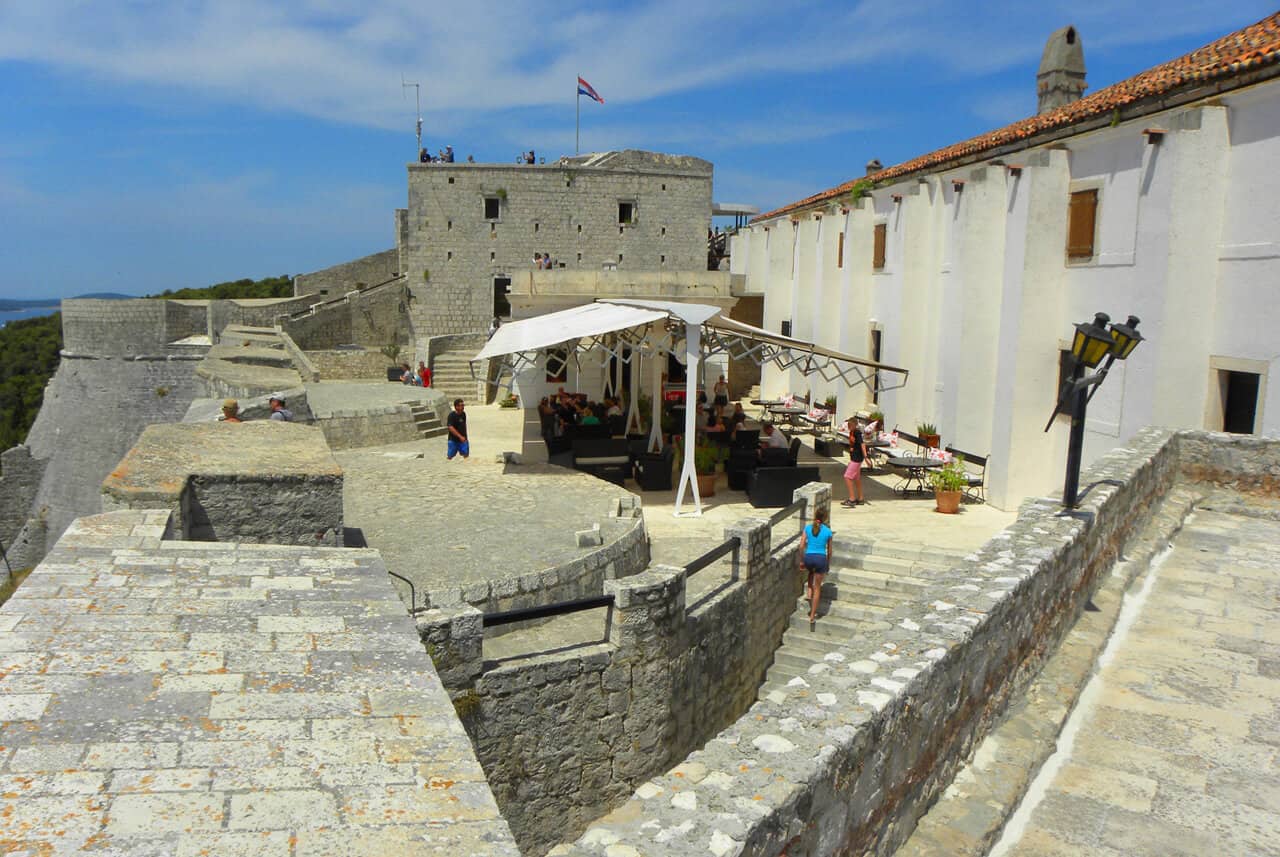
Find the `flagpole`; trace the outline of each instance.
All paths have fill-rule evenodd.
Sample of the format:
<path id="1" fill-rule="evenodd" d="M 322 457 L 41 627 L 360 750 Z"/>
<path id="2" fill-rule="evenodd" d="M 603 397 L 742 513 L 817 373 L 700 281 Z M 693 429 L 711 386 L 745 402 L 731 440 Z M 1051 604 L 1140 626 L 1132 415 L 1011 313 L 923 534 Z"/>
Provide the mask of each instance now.
<path id="1" fill-rule="evenodd" d="M 575 156 L 580 155 L 580 99 L 581 95 L 578 84 L 575 81 Z"/>

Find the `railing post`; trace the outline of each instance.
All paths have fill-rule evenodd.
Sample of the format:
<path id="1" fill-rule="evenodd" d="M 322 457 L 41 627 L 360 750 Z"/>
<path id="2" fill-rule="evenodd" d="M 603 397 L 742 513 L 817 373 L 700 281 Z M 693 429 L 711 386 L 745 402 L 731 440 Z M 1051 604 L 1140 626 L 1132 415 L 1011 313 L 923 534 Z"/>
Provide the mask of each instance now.
<path id="1" fill-rule="evenodd" d="M 683 568 L 657 565 L 633 576 L 604 582 L 604 593 L 614 595 L 615 612 L 609 631 L 609 641 L 617 648 L 601 680 L 611 699 L 617 698 L 626 747 L 612 758 L 615 777 L 629 781 L 672 765 L 677 725 L 674 713 L 677 653 L 682 652 L 685 623 L 685 577 Z"/>
<path id="2" fill-rule="evenodd" d="M 831 488 L 829 484 L 818 482 L 812 482 L 793 490 L 793 502 L 804 502 L 805 504 L 802 514 L 803 522 L 813 521 L 814 513 L 820 510 L 826 520 L 830 521 Z"/>
<path id="3" fill-rule="evenodd" d="M 416 625 L 421 641 L 432 659 L 444 687 L 451 692 L 471 688 L 483 670 L 483 614 L 476 608 L 464 605 L 427 609 L 415 617 Z"/>
<path id="4" fill-rule="evenodd" d="M 766 568 L 771 546 L 771 527 L 768 519 L 749 517 L 736 522 L 724 528 L 725 540 L 736 537 L 741 541 L 734 560 L 733 579 L 749 580 L 762 574 Z"/>

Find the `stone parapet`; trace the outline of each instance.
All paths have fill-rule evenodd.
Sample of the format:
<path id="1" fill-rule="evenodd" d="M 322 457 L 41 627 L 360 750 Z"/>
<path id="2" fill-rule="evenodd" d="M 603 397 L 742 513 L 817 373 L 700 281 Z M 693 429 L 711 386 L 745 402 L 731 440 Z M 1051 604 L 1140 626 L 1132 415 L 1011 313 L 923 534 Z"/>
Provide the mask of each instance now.
<path id="1" fill-rule="evenodd" d="M 11 542 L 28 519 L 47 463 L 32 456 L 29 447 L 20 445 L 0 453 L 0 541 Z"/>
<path id="2" fill-rule="evenodd" d="M 553 850 L 558 855 L 604 855 L 609 847 L 647 854 L 891 854 L 979 740 L 1073 623 L 1131 537 L 1159 507 L 1186 466 L 1179 450 L 1215 440 L 1148 429 L 1092 466 L 1081 479 L 1084 489 L 1079 510 L 1065 514 L 1056 500 L 1031 500 L 1011 527 L 931 583 L 920 599 L 889 612 L 892 628 L 874 639 L 851 640 L 805 676 L 803 693 L 782 701 L 763 700 L 675 769 L 640 786 L 629 802 L 596 822 L 577 842 Z M 1256 455 L 1218 455 L 1222 478 L 1253 478 L 1267 468 Z M 1273 442 L 1266 455 L 1274 457 L 1280 445 Z"/>
<path id="3" fill-rule="evenodd" d="M 186 423 L 150 426 L 102 484 L 103 509 L 168 509 L 175 515 L 175 530 L 186 539 L 316 545 L 321 539 L 330 544 L 341 544 L 343 530 L 342 473 L 318 428 L 266 420 L 246 423 Z"/>
<path id="4" fill-rule="evenodd" d="M 692 607 L 687 602 L 687 580 L 684 568 L 656 565 L 628 577 L 602 581 L 603 592 L 615 599 L 599 643 L 481 667 L 479 615 L 464 606 L 429 610 L 419 615 L 418 629 L 456 701 L 499 803 L 525 853 L 539 854 L 619 804 L 643 780 L 667 769 L 748 710 L 801 589 L 797 569 L 798 541 L 772 550 L 770 522 L 753 517 L 726 528 L 726 536 L 742 540 L 728 580 Z M 699 574 L 717 574 L 711 566 Z"/>

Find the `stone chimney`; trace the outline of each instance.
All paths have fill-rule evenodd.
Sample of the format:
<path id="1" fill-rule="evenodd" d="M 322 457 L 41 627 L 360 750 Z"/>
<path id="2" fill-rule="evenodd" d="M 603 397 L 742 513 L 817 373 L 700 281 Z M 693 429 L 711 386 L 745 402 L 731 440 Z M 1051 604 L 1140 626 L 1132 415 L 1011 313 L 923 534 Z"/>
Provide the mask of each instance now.
<path id="1" fill-rule="evenodd" d="M 1079 99 L 1087 87 L 1085 80 L 1085 66 L 1081 41 L 1074 26 L 1067 26 L 1053 33 L 1047 41 L 1037 75 L 1038 115 L 1050 111 Z"/>
<path id="2" fill-rule="evenodd" d="M 882 163 L 877 159 L 872 159 L 866 163 L 864 174 L 868 176 L 880 171 L 883 169 Z"/>

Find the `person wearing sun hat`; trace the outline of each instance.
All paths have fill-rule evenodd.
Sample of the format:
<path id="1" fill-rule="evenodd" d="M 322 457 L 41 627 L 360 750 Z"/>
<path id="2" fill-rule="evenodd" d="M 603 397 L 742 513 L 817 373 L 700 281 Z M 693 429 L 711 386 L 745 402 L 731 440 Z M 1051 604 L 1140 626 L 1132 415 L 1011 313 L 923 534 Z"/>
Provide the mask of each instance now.
<path id="1" fill-rule="evenodd" d="M 281 394 L 276 393 L 269 397 L 269 403 L 271 411 L 269 419 L 276 421 L 282 421 L 289 422 L 293 421 L 293 413 L 285 407 L 285 401 Z"/>
<path id="2" fill-rule="evenodd" d="M 234 423 L 238 423 L 242 422 L 239 416 L 239 410 L 238 401 L 233 398 L 226 398 L 222 405 L 222 415 L 219 419 L 224 422 Z"/>

